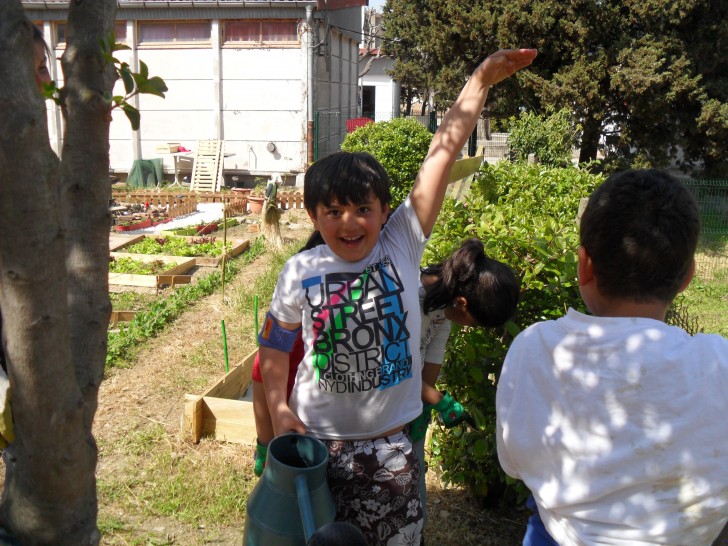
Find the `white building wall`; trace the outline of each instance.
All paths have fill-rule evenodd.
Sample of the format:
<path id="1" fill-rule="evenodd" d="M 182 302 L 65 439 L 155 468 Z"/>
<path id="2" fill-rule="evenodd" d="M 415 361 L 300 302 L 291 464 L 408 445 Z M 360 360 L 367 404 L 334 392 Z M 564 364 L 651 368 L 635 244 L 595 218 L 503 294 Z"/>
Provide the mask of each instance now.
<path id="1" fill-rule="evenodd" d="M 385 71 L 392 68 L 394 61 L 389 57 L 381 57 L 373 60 L 369 71 L 361 77 L 361 86 L 370 86 L 375 88 L 375 115 L 376 121 L 386 121 L 399 116 L 400 112 L 400 97 L 401 91 L 400 84 L 392 79 Z"/>
<path id="2" fill-rule="evenodd" d="M 194 151 L 198 140 L 219 138 L 225 140 L 225 173 L 265 177 L 273 173 L 293 174 L 305 172 L 309 155 L 306 140 L 308 115 L 307 106 L 308 70 L 306 37 L 301 35 L 298 46 L 235 47 L 221 44 L 221 29 L 226 19 L 211 19 L 211 41 L 197 44 L 137 44 L 135 20 L 127 15 L 126 42 L 132 49 L 115 52 L 115 56 L 138 72 L 140 60 L 147 64 L 150 75 L 163 78 L 168 88 L 165 99 L 149 95 L 137 96 L 130 101 L 141 112 L 141 127 L 133 132 L 124 112 L 114 108 L 110 128 L 110 168 L 117 173 L 127 173 L 136 159 L 162 158 L 167 174 L 173 173 L 173 157 L 157 152 L 157 145 L 174 142 Z M 345 134 L 345 122 L 351 111 L 356 112 L 358 35 L 337 30 L 337 25 L 361 23 L 360 9 L 351 8 L 329 12 L 326 20 L 316 19 L 317 33 L 315 43 L 324 38 L 324 43 L 314 51 L 314 110 L 340 112 L 334 123 L 325 122 L 318 128 L 318 136 L 337 150 Z M 59 108 L 48 100 L 48 118 L 52 144 L 57 153 L 62 150 L 62 121 Z M 53 27 L 49 20 L 43 23 L 47 41 L 52 45 Z M 60 62 L 56 62 L 55 78 L 59 86 L 63 85 Z M 114 90 L 115 95 L 124 95 L 123 83 L 119 80 Z M 305 10 L 300 9 L 300 29 L 305 29 Z M 182 164 L 183 172 L 191 169 L 191 159 Z M 54 57 L 60 58 L 64 49 L 53 50 Z M 160 19 L 175 20 L 171 15 Z M 40 20 L 41 12 L 33 15 Z"/>
<path id="3" fill-rule="evenodd" d="M 255 175 L 260 172 L 295 172 L 305 170 L 307 109 L 306 92 L 307 63 L 304 48 L 296 49 L 245 50 L 223 49 L 223 84 L 222 125 L 227 151 L 236 154 L 226 159 L 226 168 L 234 170 L 245 170 Z M 267 149 L 271 142 L 275 147 L 272 152 Z"/>

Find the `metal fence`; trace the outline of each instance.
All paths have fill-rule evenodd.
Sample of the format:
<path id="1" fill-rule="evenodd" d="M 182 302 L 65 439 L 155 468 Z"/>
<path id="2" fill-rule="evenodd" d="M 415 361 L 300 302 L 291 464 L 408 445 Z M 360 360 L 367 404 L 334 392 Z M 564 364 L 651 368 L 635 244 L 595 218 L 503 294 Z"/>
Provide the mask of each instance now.
<path id="1" fill-rule="evenodd" d="M 697 276 L 706 281 L 728 279 L 728 180 L 686 179 L 682 181 L 695 198 L 699 207 L 701 216 L 701 232 L 698 251 L 696 256 Z"/>

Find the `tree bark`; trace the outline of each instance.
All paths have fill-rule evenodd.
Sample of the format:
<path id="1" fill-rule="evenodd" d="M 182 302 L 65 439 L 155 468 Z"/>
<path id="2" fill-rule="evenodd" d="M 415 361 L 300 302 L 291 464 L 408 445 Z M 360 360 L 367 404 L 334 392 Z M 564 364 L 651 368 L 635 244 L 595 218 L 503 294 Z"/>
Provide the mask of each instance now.
<path id="1" fill-rule="evenodd" d="M 20 0 L 0 1 L 0 51 L 18 53 L 0 55 L 0 188 L 0 302 L 16 439 L 5 451 L 6 477 L 0 505 L 0 525 L 24 545 L 94 545 L 99 543 L 95 473 L 97 451 L 91 430 L 106 353 L 106 332 L 110 307 L 108 293 L 108 111 L 100 98 L 113 87 L 113 75 L 100 56 L 99 40 L 113 29 L 115 0 L 70 3 L 67 47 L 63 60 L 65 87 L 63 109 L 67 126 L 61 165 L 49 145 L 45 106 L 34 82 L 32 33 Z"/>
<path id="2" fill-rule="evenodd" d="M 592 118 L 588 118 L 583 121 L 582 125 L 583 131 L 582 135 L 579 162 L 581 163 L 595 160 L 597 156 L 601 128 L 601 124 L 596 120 Z"/>

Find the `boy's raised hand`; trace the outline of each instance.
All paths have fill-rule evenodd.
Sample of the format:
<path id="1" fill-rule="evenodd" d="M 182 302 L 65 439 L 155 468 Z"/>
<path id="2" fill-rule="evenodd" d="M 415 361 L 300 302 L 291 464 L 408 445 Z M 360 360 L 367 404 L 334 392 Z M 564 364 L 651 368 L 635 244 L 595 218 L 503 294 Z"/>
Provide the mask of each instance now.
<path id="1" fill-rule="evenodd" d="M 459 96 L 446 115 L 432 140 L 428 154 L 418 174 L 417 179 L 410 194 L 410 200 L 425 235 L 429 237 L 443 202 L 451 169 L 467 139 L 471 134 L 482 111 L 487 97 L 489 88 L 510 76 L 518 70 L 531 64 L 538 52 L 534 49 L 511 49 L 496 51 L 480 64 L 463 88 Z"/>
<path id="2" fill-rule="evenodd" d="M 506 49 L 497 51 L 485 59 L 479 66 L 473 74 L 473 77 L 481 78 L 484 85 L 492 86 L 511 76 L 517 71 L 531 64 L 537 54 L 537 50 L 533 49 Z"/>

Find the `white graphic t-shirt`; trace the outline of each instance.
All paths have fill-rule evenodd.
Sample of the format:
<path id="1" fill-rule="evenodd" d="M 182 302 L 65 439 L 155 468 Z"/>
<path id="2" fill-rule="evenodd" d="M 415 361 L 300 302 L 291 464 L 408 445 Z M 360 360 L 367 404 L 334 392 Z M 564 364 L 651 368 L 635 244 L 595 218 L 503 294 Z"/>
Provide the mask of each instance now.
<path id="1" fill-rule="evenodd" d="M 305 356 L 298 370 L 295 384 L 289 404 L 313 435 L 323 439 L 369 439 L 409 422 L 421 413 L 421 362 L 419 346 L 420 318 L 418 293 L 419 266 L 426 239 L 408 198 L 392 215 L 383 229 L 376 246 L 368 257 L 358 262 L 340 260 L 325 244 L 295 255 L 289 259 L 281 272 L 270 309 L 271 314 L 281 321 L 291 323 L 302 322 Z"/>

